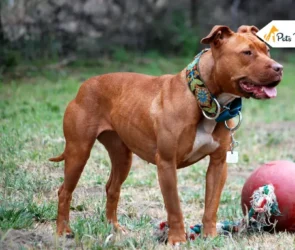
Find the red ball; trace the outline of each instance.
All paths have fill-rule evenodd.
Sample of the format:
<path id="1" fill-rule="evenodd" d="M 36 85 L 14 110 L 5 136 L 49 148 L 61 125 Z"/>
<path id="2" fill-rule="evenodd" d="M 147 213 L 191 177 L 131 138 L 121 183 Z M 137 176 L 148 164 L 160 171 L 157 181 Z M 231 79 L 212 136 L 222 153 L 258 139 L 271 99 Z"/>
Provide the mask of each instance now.
<path id="1" fill-rule="evenodd" d="M 246 181 L 242 190 L 242 196 L 241 198 L 242 208 L 244 215 L 251 209 L 250 201 L 254 191 L 263 186 L 271 183 L 274 187 L 274 192 L 276 196 L 281 216 L 271 216 L 271 222 L 277 221 L 276 228 L 275 226 L 276 231 L 286 231 L 295 232 L 295 193 L 294 195 L 295 187 L 295 163 L 289 161 L 282 160 L 278 161 L 273 161 L 265 164 L 260 167 L 254 171 Z"/>

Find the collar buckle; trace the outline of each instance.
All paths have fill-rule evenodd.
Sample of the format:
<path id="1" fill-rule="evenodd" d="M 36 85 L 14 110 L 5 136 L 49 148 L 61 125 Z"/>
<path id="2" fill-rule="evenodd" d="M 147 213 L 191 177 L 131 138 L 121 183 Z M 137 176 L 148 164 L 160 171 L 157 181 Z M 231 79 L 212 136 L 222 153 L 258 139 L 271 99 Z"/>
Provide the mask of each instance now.
<path id="1" fill-rule="evenodd" d="M 230 103 L 223 107 L 223 111 L 220 114 L 216 119 L 216 122 L 223 122 L 235 117 L 239 115 L 240 117 L 241 115 L 242 104 L 242 100 L 241 98 L 237 98 L 230 102 Z"/>

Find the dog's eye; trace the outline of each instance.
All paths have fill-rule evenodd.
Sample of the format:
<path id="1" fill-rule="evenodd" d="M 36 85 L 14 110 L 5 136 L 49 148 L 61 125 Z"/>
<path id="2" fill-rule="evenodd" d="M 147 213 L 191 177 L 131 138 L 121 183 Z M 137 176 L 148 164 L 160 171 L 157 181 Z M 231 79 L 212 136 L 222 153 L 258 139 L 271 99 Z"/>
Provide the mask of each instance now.
<path id="1" fill-rule="evenodd" d="M 243 54 L 248 55 L 252 55 L 252 53 L 249 49 L 249 51 L 243 51 Z"/>

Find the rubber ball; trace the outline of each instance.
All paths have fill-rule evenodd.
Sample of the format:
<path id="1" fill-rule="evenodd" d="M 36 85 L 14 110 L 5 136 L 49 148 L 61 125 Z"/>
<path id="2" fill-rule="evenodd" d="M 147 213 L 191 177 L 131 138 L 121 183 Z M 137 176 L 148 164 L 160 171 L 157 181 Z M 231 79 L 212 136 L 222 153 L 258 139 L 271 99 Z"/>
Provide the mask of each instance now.
<path id="1" fill-rule="evenodd" d="M 295 232 L 295 163 L 289 161 L 283 160 L 279 160 L 266 163 L 255 170 L 246 181 L 243 187 L 242 191 L 241 200 L 242 208 L 244 215 L 251 209 L 250 201 L 251 201 L 253 193 L 256 190 L 260 187 L 271 184 L 274 186 L 274 192 L 276 196 L 278 205 L 281 215 L 277 216 L 271 215 L 270 220 L 272 223 L 276 221 L 275 231 L 284 231 Z"/>

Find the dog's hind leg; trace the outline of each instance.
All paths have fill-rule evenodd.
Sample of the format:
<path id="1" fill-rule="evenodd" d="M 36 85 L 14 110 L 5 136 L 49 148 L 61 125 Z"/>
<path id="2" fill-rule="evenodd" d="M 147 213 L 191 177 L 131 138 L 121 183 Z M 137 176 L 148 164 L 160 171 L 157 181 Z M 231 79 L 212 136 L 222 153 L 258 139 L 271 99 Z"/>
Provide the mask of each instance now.
<path id="1" fill-rule="evenodd" d="M 69 225 L 69 221 L 70 203 L 72 198 L 72 194 L 77 184 L 86 163 L 89 157 L 91 149 L 97 137 L 98 125 L 97 118 L 90 114 L 88 112 L 75 102 L 71 102 L 67 108 L 64 120 L 64 132 L 66 140 L 66 146 L 62 157 L 65 161 L 64 176 L 64 181 L 58 192 L 58 196 L 59 200 L 58 205 L 57 232 L 60 236 L 65 232 L 70 235 L 71 231 Z"/>
<path id="2" fill-rule="evenodd" d="M 108 152 L 111 162 L 112 166 L 111 171 L 106 187 L 107 200 L 106 205 L 106 216 L 109 222 L 113 224 L 115 228 L 124 231 L 124 228 L 119 225 L 117 218 L 117 208 L 120 195 L 121 186 L 126 179 L 129 173 L 131 167 L 132 159 L 132 153 L 123 142 L 115 131 L 106 131 L 101 134 L 97 139 L 104 145 Z"/>

